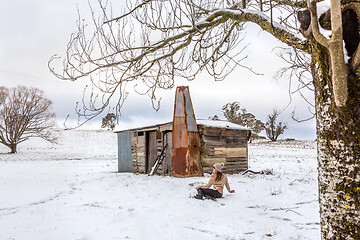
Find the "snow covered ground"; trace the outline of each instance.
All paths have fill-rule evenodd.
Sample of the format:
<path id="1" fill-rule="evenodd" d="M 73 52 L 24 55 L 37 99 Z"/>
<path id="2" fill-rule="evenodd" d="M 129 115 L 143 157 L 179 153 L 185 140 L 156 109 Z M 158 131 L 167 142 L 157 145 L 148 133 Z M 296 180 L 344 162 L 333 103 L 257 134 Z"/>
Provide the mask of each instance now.
<path id="1" fill-rule="evenodd" d="M 60 140 L 58 145 L 53 145 L 42 140 L 34 139 L 19 145 L 19 153 L 14 155 L 7 154 L 8 149 L 0 145 L 0 240 L 92 240 L 123 239 L 243 239 L 320 239 L 320 231 L 317 194 L 316 150 L 313 142 L 254 143 L 249 145 L 249 168 L 255 171 L 272 169 L 274 175 L 248 174 L 229 175 L 230 186 L 237 191 L 232 195 L 225 191 L 224 197 L 215 201 L 190 199 L 189 194 L 195 194 L 197 185 L 206 183 L 209 176 L 183 179 L 161 176 L 138 175 L 130 173 L 117 173 L 117 156 L 116 135 L 110 132 L 78 130 L 74 131 L 59 131 Z"/>

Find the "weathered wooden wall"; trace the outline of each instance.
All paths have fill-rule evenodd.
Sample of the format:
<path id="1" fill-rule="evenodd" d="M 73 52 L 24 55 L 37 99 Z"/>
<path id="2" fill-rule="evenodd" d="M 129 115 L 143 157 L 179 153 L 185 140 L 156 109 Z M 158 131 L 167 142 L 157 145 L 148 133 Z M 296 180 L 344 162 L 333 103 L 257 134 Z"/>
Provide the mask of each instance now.
<path id="1" fill-rule="evenodd" d="M 164 151 L 165 157 L 157 172 L 158 174 L 167 175 L 171 174 L 171 157 L 172 137 L 172 133 L 170 132 L 162 132 L 161 138 L 162 139 L 158 141 L 157 146 L 157 155 L 160 155 L 162 150 L 166 146 L 165 150 Z M 167 143 L 167 147 L 166 145 Z"/>
<path id="2" fill-rule="evenodd" d="M 133 163 L 133 170 L 134 172 L 145 173 L 146 171 L 146 150 L 145 145 L 146 147 L 146 141 L 145 134 L 141 136 L 138 136 L 139 132 L 135 132 L 134 137 L 132 137 L 131 142 L 132 142 L 131 146 Z"/>
<path id="3" fill-rule="evenodd" d="M 133 167 L 134 172 L 143 173 L 149 173 L 155 162 L 157 158 L 161 153 L 162 149 L 167 145 L 166 149 L 164 151 L 165 157 L 162 163 L 158 169 L 156 173 L 166 175 L 171 173 L 171 148 L 172 136 L 171 132 L 162 132 L 156 131 L 142 132 L 138 131 L 140 132 L 135 132 L 134 137 L 132 137 L 132 141 L 131 147 L 132 151 Z M 141 134 L 141 136 L 138 135 Z"/>
<path id="4" fill-rule="evenodd" d="M 249 135 L 249 131 L 243 130 L 229 129 L 209 127 L 202 127 L 199 128 L 201 140 L 201 162 L 205 173 L 206 172 L 211 173 L 213 164 L 218 163 L 224 163 L 225 165 L 223 172 L 226 173 L 237 173 L 248 169 L 248 158 L 247 143 Z"/>
<path id="5" fill-rule="evenodd" d="M 155 164 L 156 159 L 158 154 L 157 147 L 156 131 L 152 131 L 147 133 L 148 134 L 147 143 L 147 158 L 146 165 L 147 163 L 146 172 L 149 172 L 154 164 Z"/>
<path id="6" fill-rule="evenodd" d="M 166 146 L 166 149 L 164 149 L 164 153 L 165 157 L 163 160 L 156 173 L 164 175 L 170 174 L 171 172 L 171 132 L 165 132 L 155 131 L 149 133 L 150 139 L 149 137 L 148 152 L 152 154 L 148 154 L 148 171 L 146 172 L 150 172 L 151 168 L 154 166 L 155 162 L 160 155 L 163 150 L 164 147 Z M 169 143 L 169 139 L 170 137 L 170 141 Z"/>
<path id="7" fill-rule="evenodd" d="M 247 144 L 250 132 L 246 130 L 230 129 L 211 127 L 199 126 L 201 146 L 200 151 L 200 159 L 204 172 L 211 173 L 213 164 L 218 163 L 225 163 L 224 173 L 238 173 L 248 169 L 248 151 Z M 164 152 L 165 157 L 156 174 L 166 175 L 171 174 L 171 157 L 172 133 L 169 129 L 164 131 L 135 132 L 132 138 L 132 146 L 133 172 L 148 173 L 151 169 L 166 143 L 168 144 Z"/>

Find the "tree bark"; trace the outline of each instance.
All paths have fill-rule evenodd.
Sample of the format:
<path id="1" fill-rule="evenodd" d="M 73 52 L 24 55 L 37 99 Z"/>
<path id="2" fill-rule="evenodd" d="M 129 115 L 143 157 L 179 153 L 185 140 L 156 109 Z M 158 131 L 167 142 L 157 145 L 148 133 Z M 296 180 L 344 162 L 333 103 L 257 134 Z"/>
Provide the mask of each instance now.
<path id="1" fill-rule="evenodd" d="M 318 143 L 318 166 L 319 198 L 322 239 L 360 239 L 360 229 L 359 225 L 360 221 L 360 112 L 360 78 L 358 74 L 348 70 L 348 99 L 345 106 L 341 107 L 336 107 L 333 91 L 331 72 L 331 62 L 329 56 L 328 50 L 315 41 L 313 41 L 312 48 L 312 72 L 316 95 L 317 139 Z"/>
<path id="2" fill-rule="evenodd" d="M 10 147 L 11 151 L 10 153 L 17 153 L 17 144 L 12 144 L 8 147 Z"/>

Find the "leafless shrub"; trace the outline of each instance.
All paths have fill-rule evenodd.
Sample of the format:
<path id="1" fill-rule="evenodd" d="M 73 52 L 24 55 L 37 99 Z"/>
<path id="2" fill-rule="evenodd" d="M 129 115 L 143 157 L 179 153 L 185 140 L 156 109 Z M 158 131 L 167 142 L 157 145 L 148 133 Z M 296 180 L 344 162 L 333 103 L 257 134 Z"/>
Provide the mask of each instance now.
<path id="1" fill-rule="evenodd" d="M 284 133 L 285 129 L 287 129 L 287 124 L 282 122 L 277 122 L 277 119 L 280 114 L 279 110 L 273 109 L 273 113 L 268 115 L 268 120 L 265 124 L 265 128 L 266 134 L 269 138 L 272 141 L 276 141 L 279 136 Z"/>

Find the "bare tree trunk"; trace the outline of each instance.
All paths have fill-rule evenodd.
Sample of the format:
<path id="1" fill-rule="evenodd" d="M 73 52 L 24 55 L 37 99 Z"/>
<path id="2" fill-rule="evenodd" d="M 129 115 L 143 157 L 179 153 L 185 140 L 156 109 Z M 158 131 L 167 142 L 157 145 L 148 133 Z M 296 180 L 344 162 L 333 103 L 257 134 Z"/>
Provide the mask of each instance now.
<path id="1" fill-rule="evenodd" d="M 10 153 L 17 153 L 17 144 L 12 144 L 8 147 L 10 147 L 11 151 Z"/>
<path id="2" fill-rule="evenodd" d="M 319 196 L 322 239 L 360 239 L 360 231 L 359 227 L 360 217 L 359 213 L 360 207 L 360 95 L 360 80 L 358 75 L 349 72 L 348 77 L 348 82 L 349 94 L 347 104 L 343 107 L 336 107 L 333 91 L 331 71 L 329 70 L 331 65 L 328 52 L 325 48 L 315 43 L 312 50 L 312 71 L 316 93 L 317 136 L 318 146 Z"/>

